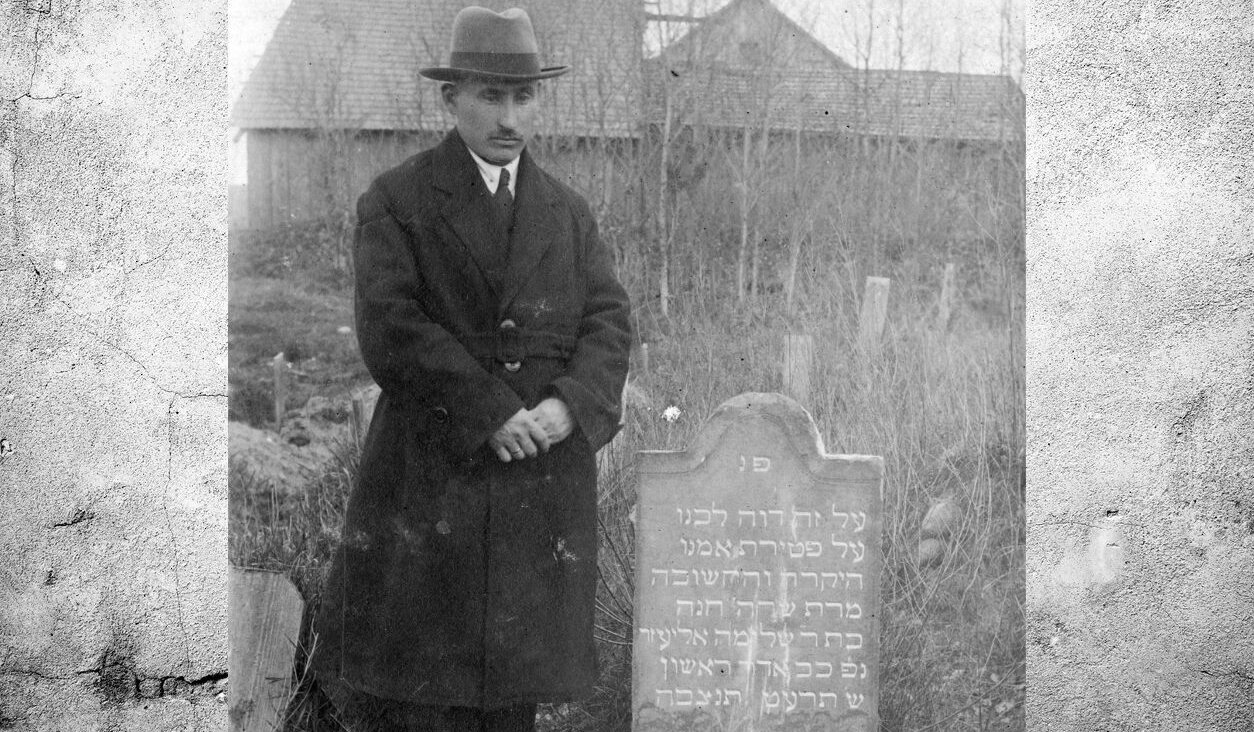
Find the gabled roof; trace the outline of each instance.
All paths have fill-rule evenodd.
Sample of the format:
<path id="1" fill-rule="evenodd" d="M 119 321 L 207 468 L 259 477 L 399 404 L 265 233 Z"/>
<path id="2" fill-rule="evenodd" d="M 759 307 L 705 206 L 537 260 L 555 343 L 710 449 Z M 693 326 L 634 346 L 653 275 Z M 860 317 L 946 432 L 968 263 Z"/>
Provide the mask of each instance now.
<path id="1" fill-rule="evenodd" d="M 749 67 L 761 62 L 797 69 L 847 69 L 853 67 L 780 10 L 769 0 L 734 0 L 710 15 L 697 21 L 689 31 L 663 49 L 658 56 L 670 63 L 680 63 L 692 59 L 701 59 L 702 64 L 734 69 Z M 745 58 L 744 44 L 757 44 L 758 58 Z"/>
<path id="2" fill-rule="evenodd" d="M 453 17 L 469 0 L 293 0 L 232 110 L 231 124 L 242 129 L 311 128 L 442 130 L 450 124 L 438 97 L 438 83 L 418 77 L 418 68 L 446 64 Z M 621 136 L 634 134 L 639 112 L 639 66 L 642 20 L 635 0 L 590 3 L 579 0 L 532 0 L 524 4 L 535 25 L 544 64 L 572 64 L 572 73 L 542 85 L 542 93 L 550 97 L 542 107 L 551 119 L 541 121 L 540 130 L 563 134 Z M 519 4 L 519 0 L 476 0 L 477 4 L 500 10 Z"/>
<path id="3" fill-rule="evenodd" d="M 996 140 L 1021 138 L 1023 94 L 1008 76 L 897 70 L 855 69 L 785 15 L 768 0 L 735 0 L 696 24 L 691 30 L 645 64 L 646 109 L 652 122 L 664 122 L 667 90 L 671 96 L 672 121 L 721 127 L 752 127 L 931 139 Z"/>

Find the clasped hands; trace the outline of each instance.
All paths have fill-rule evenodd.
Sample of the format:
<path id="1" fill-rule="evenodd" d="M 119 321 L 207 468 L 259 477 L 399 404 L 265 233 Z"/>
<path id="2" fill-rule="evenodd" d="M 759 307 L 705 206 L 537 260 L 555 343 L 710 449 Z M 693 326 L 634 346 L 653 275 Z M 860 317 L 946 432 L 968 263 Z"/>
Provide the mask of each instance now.
<path id="1" fill-rule="evenodd" d="M 532 410 L 521 409 L 506 421 L 488 440 L 488 444 L 502 462 L 533 458 L 567 438 L 573 430 L 574 425 L 569 408 L 561 399 L 551 397 L 543 400 Z"/>

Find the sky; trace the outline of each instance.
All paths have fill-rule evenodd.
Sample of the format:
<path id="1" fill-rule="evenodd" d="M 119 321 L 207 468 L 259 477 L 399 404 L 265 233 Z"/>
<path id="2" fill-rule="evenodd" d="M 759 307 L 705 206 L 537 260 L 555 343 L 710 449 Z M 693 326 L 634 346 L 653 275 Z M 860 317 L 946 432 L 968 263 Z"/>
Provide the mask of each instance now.
<path id="1" fill-rule="evenodd" d="M 897 68 L 901 49 L 901 64 L 908 69 L 1020 76 L 1024 43 L 1023 0 L 776 0 L 777 6 L 844 59 L 856 65 L 874 68 Z"/>

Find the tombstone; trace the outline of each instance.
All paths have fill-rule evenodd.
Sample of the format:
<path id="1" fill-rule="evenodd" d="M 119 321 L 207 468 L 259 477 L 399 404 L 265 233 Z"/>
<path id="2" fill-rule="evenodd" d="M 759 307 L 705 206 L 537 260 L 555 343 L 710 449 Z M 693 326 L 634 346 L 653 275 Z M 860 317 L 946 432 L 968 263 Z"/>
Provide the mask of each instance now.
<path id="1" fill-rule="evenodd" d="M 811 374 L 813 369 L 814 347 L 813 335 L 787 334 L 785 338 L 783 373 L 783 392 L 803 405 L 810 402 Z"/>
<path id="2" fill-rule="evenodd" d="M 280 728 L 286 708 L 293 693 L 293 670 L 304 605 L 301 595 L 287 577 L 278 573 L 232 567 L 229 576 L 229 652 L 228 671 L 231 724 L 234 732 L 266 732 Z"/>
<path id="3" fill-rule="evenodd" d="M 873 352 L 879 348 L 886 319 L 891 279 L 883 277 L 867 277 L 859 319 L 859 344 L 864 352 Z"/>
<path id="4" fill-rule="evenodd" d="M 743 394 L 721 405 L 686 451 L 640 453 L 633 675 L 633 732 L 672 730 L 828 730 L 872 732 L 878 728 L 879 608 L 882 457 L 826 454 L 813 420 L 797 402 L 779 394 Z"/>
<path id="5" fill-rule="evenodd" d="M 956 297 L 956 265 L 951 262 L 945 265 L 943 272 L 942 287 L 938 305 L 936 324 L 936 329 L 942 332 L 947 330 L 952 319 L 954 302 Z"/>

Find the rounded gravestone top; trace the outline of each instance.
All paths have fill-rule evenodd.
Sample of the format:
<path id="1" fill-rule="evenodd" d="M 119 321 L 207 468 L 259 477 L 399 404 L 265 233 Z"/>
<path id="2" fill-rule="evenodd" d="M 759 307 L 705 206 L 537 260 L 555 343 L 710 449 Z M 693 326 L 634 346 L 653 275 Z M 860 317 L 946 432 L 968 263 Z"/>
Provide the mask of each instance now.
<path id="1" fill-rule="evenodd" d="M 642 451 L 641 470 L 645 472 L 687 472 L 703 464 L 732 426 L 742 422 L 760 420 L 772 426 L 807 464 L 815 477 L 840 475 L 841 480 L 860 479 L 879 482 L 883 475 L 883 460 L 880 456 L 848 454 L 828 454 L 813 417 L 800 403 L 781 393 L 747 392 L 731 398 L 722 403 L 706 421 L 688 449 L 680 451 Z"/>

